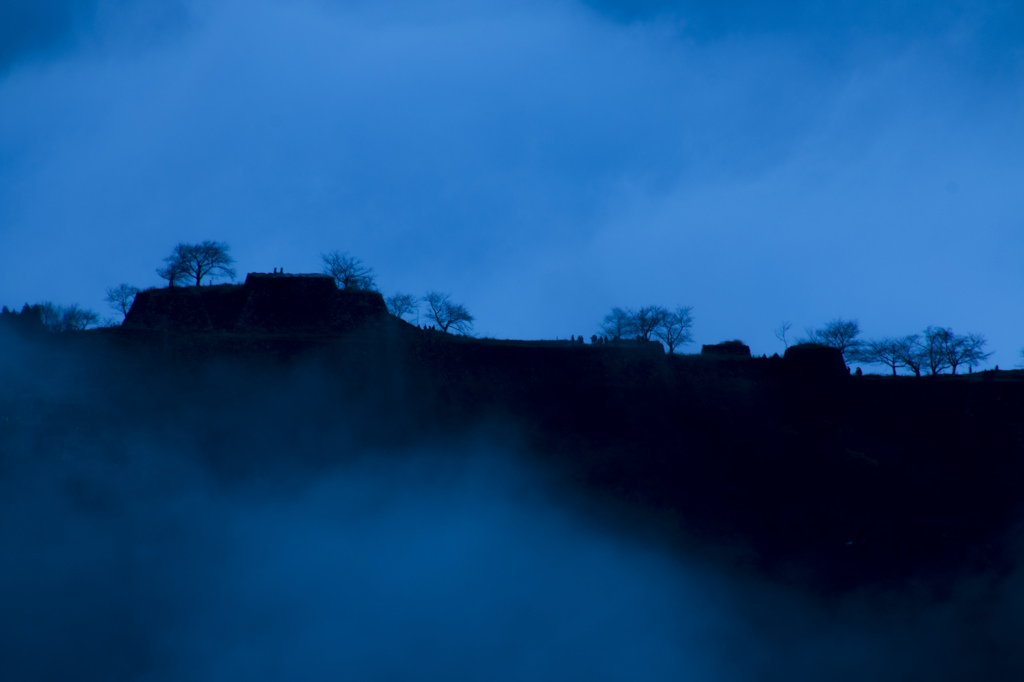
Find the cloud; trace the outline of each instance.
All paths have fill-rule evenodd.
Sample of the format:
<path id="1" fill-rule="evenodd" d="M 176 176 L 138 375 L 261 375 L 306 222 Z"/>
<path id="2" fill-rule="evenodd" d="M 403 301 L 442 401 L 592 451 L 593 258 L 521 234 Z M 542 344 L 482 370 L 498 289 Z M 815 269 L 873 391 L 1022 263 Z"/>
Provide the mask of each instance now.
<path id="1" fill-rule="evenodd" d="M 0 7 L 0 76 L 21 62 L 34 59 L 44 60 L 67 55 L 95 41 L 99 34 L 115 25 L 124 32 L 130 31 L 133 35 L 132 40 L 140 42 L 151 41 L 170 30 L 179 29 L 186 15 L 184 2 L 172 0 L 7 0 Z"/>
<path id="2" fill-rule="evenodd" d="M 341 241 L 371 258 L 387 252 L 395 270 L 465 271 L 465 281 L 492 269 L 487 263 L 528 255 L 554 240 L 575 241 L 592 233 L 611 187 L 624 177 L 667 186 L 685 176 L 754 171 L 777 158 L 801 124 L 787 115 L 794 97 L 817 96 L 810 85 L 779 92 L 759 83 L 764 73 L 745 71 L 731 52 L 703 56 L 681 50 L 658 32 L 622 32 L 564 4 L 543 11 L 511 2 L 466 17 L 439 12 L 415 19 L 342 7 L 264 2 L 239 10 L 232 2 L 213 5 L 187 41 L 170 49 L 155 49 L 143 60 L 79 60 L 45 72 L 23 72 L 9 81 L 5 101 L 11 106 L 5 144 L 23 191 L 9 195 L 13 224 L 35 224 L 37 238 L 65 236 L 68 228 L 132 251 L 167 249 L 175 230 L 184 238 L 215 231 L 218 238 L 260 234 L 270 239 L 250 247 L 254 257 L 302 245 L 310 258 Z M 804 67 L 785 55 L 779 67 L 790 72 Z M 780 142 L 768 148 L 754 142 L 766 135 Z M 32 240 L 10 247 L 32 250 Z"/>
<path id="3" fill-rule="evenodd" d="M 825 5 L 808 0 L 769 5 L 751 0 L 733 0 L 718 3 L 708 0 L 586 0 L 586 4 L 607 16 L 622 21 L 640 21 L 665 18 L 679 22 L 686 36 L 699 39 L 719 39 L 731 35 L 769 34 L 810 37 L 815 40 L 838 42 L 840 47 L 849 47 L 852 41 L 875 37 L 907 41 L 958 30 L 966 24 L 991 36 L 1019 44 L 1021 37 L 1014 27 L 1021 17 L 1021 8 L 1015 3 L 998 0 L 971 3 L 960 0 L 903 0 L 899 2 L 840 0 Z"/>
<path id="4" fill-rule="evenodd" d="M 32 0 L 12 0 L 0 6 L 0 68 L 8 66 L 26 53 L 46 48 L 66 40 L 76 24 L 95 7 L 95 2 L 88 0 L 45 0 L 41 2 Z"/>
<path id="5" fill-rule="evenodd" d="M 768 331 L 783 318 L 808 327 L 838 315 L 863 318 L 866 333 L 911 333 L 919 320 L 900 311 L 927 311 L 927 322 L 989 333 L 1003 366 L 1014 363 L 1020 328 L 999 312 L 1015 307 L 1022 283 L 1006 260 L 1022 234 L 1012 184 L 1020 173 L 1020 51 L 1015 4 L 843 3 L 825 10 L 802 3 L 769 13 L 748 2 L 723 12 L 706 3 L 650 4 L 627 20 L 608 7 L 567 2 L 425 3 L 219 1 L 186 7 L 178 23 L 149 22 L 138 35 L 118 12 L 93 12 L 86 41 L 10 68 L 0 87 L 0 287 L 8 305 L 47 299 L 102 308 L 102 291 L 116 283 L 159 284 L 154 270 L 177 241 L 222 240 L 231 243 L 241 271 L 317 271 L 322 251 L 349 250 L 373 266 L 386 293 L 449 290 L 476 315 L 480 334 L 519 338 L 590 335 L 610 305 L 696 304 L 698 341 L 743 337 L 763 352 L 778 349 Z M 959 293 L 934 306 L 920 285 L 941 273 L 958 273 Z M 886 298 L 894 285 L 908 293 L 896 305 Z M 957 234 L 975 234 L 965 258 Z"/>

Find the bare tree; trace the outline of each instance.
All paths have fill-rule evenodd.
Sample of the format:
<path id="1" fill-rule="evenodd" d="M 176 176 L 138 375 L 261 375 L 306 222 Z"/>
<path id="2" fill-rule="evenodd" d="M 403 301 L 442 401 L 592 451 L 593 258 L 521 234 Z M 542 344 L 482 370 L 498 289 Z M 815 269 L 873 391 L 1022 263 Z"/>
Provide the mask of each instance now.
<path id="1" fill-rule="evenodd" d="M 412 314 L 418 310 L 418 301 L 414 296 L 406 294 L 396 294 L 386 298 L 385 302 L 390 313 L 396 317 L 401 319 L 408 315 Z"/>
<path id="2" fill-rule="evenodd" d="M 99 320 L 98 314 L 89 309 L 80 308 L 76 303 L 61 310 L 61 331 L 78 331 L 88 329 L 89 327 L 97 324 Z"/>
<path id="3" fill-rule="evenodd" d="M 168 285 L 172 287 L 186 280 L 194 280 L 194 286 L 200 286 L 204 278 L 214 279 L 224 277 L 234 280 L 236 273 L 232 265 L 235 261 L 229 254 L 230 247 L 226 243 L 207 240 L 197 244 L 179 243 L 165 260 L 166 266 L 157 270 L 159 276 L 168 281 Z"/>
<path id="4" fill-rule="evenodd" d="M 441 330 L 447 333 L 451 330 L 464 334 L 469 334 L 474 318 L 462 304 L 452 303 L 449 295 L 436 292 L 430 292 L 423 299 L 427 304 L 429 309 L 428 314 L 436 323 Z"/>
<path id="5" fill-rule="evenodd" d="M 365 265 L 362 260 L 351 256 L 347 253 L 333 251 L 333 252 L 321 254 L 323 265 L 323 272 L 333 277 L 338 287 L 343 290 L 362 290 L 371 291 L 375 290 L 375 277 L 371 268 Z"/>
<path id="6" fill-rule="evenodd" d="M 900 344 L 900 360 L 903 366 L 912 371 L 915 376 L 921 377 L 922 368 L 926 366 L 926 355 L 925 348 L 917 334 L 914 334 L 902 337 L 898 340 Z"/>
<path id="7" fill-rule="evenodd" d="M 634 332 L 633 313 L 630 309 L 626 309 L 615 307 L 605 317 L 600 332 L 604 335 L 615 341 L 631 336 Z"/>
<path id="8" fill-rule="evenodd" d="M 98 323 L 99 317 L 94 311 L 82 308 L 76 304 L 67 307 L 57 306 L 50 302 L 45 302 L 38 305 L 41 321 L 48 330 L 57 332 L 78 331 L 84 330 Z"/>
<path id="9" fill-rule="evenodd" d="M 111 287 L 106 290 L 106 301 L 110 307 L 121 314 L 126 317 L 129 310 L 136 296 L 140 290 L 132 285 L 122 283 L 116 287 Z"/>
<path id="10" fill-rule="evenodd" d="M 840 318 L 835 318 L 827 323 L 824 327 L 809 332 L 809 340 L 820 344 L 839 349 L 845 360 L 851 361 L 862 343 L 856 339 L 860 333 L 859 322 L 855 320 L 844 320 Z"/>
<path id="11" fill-rule="evenodd" d="M 677 307 L 674 311 L 664 311 L 659 324 L 655 330 L 655 335 L 666 344 L 669 354 L 673 354 L 675 347 L 691 342 L 693 321 L 692 316 L 692 306 Z"/>
<path id="12" fill-rule="evenodd" d="M 893 376 L 897 376 L 897 368 L 904 366 L 905 340 L 891 337 L 865 341 L 851 356 L 852 360 L 869 364 L 884 365 L 891 368 Z"/>
<path id="13" fill-rule="evenodd" d="M 925 330 L 923 344 L 923 356 L 925 364 L 932 375 L 936 375 L 949 366 L 948 347 L 953 339 L 953 331 L 949 328 L 928 326 Z"/>
<path id="14" fill-rule="evenodd" d="M 979 364 L 990 356 L 991 352 L 984 352 L 983 348 L 988 343 L 982 335 L 973 333 L 965 335 L 953 335 L 946 347 L 946 360 L 951 370 L 952 374 L 956 374 L 957 368 L 962 365 L 973 367 Z"/>
<path id="15" fill-rule="evenodd" d="M 171 288 L 181 285 L 187 276 L 183 263 L 175 260 L 165 259 L 166 265 L 157 269 L 157 274 L 168 282 L 168 287 Z"/>
<path id="16" fill-rule="evenodd" d="M 51 302 L 48 301 L 37 304 L 32 307 L 38 309 L 39 318 L 45 328 L 51 331 L 60 331 L 61 327 L 62 309 Z"/>
<path id="17" fill-rule="evenodd" d="M 992 354 L 983 350 L 988 341 L 980 334 L 957 335 L 949 328 L 928 326 L 925 331 L 921 351 L 924 363 L 932 374 L 939 374 L 944 369 L 949 368 L 952 374 L 956 374 L 960 366 L 975 367 Z"/>
<path id="18" fill-rule="evenodd" d="M 651 337 L 661 324 L 663 317 L 669 313 L 664 307 L 658 306 L 643 306 L 632 314 L 633 330 L 637 336 L 646 342 L 651 341 Z"/>
<path id="19" fill-rule="evenodd" d="M 778 339 L 784 344 L 784 348 L 788 349 L 788 344 L 786 336 L 792 326 L 791 322 L 787 321 L 783 321 L 773 330 L 776 337 Z"/>

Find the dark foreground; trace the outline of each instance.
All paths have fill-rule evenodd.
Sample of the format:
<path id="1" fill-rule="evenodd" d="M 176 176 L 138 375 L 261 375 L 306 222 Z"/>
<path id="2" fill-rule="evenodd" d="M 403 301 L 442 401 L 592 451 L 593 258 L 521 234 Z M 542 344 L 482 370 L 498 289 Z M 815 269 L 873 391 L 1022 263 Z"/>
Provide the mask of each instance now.
<path id="1" fill-rule="evenodd" d="M 308 459 L 326 467 L 352 450 L 399 451 L 410 446 L 492 434 L 517 446 L 579 493 L 579 501 L 627 515 L 649 516 L 688 539 L 744 545 L 758 570 L 795 573 L 826 591 L 916 576 L 942 582 L 943 572 L 998 569 L 1007 558 L 1003 541 L 1019 516 L 1024 458 L 1024 376 L 1017 372 L 914 378 L 826 376 L 794 371 L 781 360 L 668 357 L 653 348 L 515 344 L 456 339 L 403 326 L 349 336 L 193 335 L 109 330 L 23 342 L 18 353 L 29 360 L 19 371 L 10 367 L 0 400 L 4 448 L 29 447 L 38 458 L 90 447 L 118 448 L 125 434 L 146 431 L 174 434 L 225 475 L 251 474 Z M 350 447 L 332 450 L 291 447 L 299 438 L 339 437 Z"/>
<path id="2" fill-rule="evenodd" d="M 955 598 L 967 583 L 991 590 L 1016 575 L 1024 450 L 1024 377 L 1013 371 L 963 377 L 889 378 L 817 374 L 779 360 L 667 357 L 651 348 L 512 344 L 454 339 L 397 325 L 344 336 L 181 334 L 117 329 L 46 337 L 7 337 L 0 367 L 0 472 L 11 482 L 43 463 L 61 480 L 60 489 L 84 515 L 118 506 L 117 496 L 86 462 L 103 462 L 102 469 L 138 466 L 151 451 L 172 452 L 228 488 L 247 482 L 287 489 L 358 463 L 398 467 L 414 450 L 421 461 L 471 466 L 472 459 L 498 450 L 538 472 L 559 505 L 623 536 L 700 562 L 724 574 L 748 576 L 832 602 L 851 594 L 912 592 L 930 603 Z M 1002 649 L 986 653 L 986 671 L 998 677 L 1020 664 Z"/>

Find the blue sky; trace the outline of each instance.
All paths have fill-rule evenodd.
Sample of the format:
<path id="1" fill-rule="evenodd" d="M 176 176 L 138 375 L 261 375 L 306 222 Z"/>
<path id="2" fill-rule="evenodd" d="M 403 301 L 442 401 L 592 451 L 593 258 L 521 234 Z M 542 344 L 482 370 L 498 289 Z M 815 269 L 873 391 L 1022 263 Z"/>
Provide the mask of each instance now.
<path id="1" fill-rule="evenodd" d="M 837 317 L 859 318 L 866 337 L 917 332 L 930 324 L 986 334 L 1001 366 L 1017 364 L 1024 333 L 1024 8 L 1013 2 L 792 2 L 782 9 L 761 2 L 461 1 L 211 0 L 203 3 L 144 0 L 15 0 L 0 7 L 0 303 L 76 302 L 104 311 L 103 289 L 121 282 L 157 286 L 156 269 L 177 241 L 222 240 L 231 244 L 240 271 L 318 271 L 320 253 L 339 248 L 374 266 L 383 293 L 446 290 L 477 314 L 476 334 L 512 338 L 550 338 L 593 333 L 611 306 L 693 305 L 696 345 L 740 337 L 758 353 L 782 350 L 771 329 L 785 319 L 798 331 Z"/>

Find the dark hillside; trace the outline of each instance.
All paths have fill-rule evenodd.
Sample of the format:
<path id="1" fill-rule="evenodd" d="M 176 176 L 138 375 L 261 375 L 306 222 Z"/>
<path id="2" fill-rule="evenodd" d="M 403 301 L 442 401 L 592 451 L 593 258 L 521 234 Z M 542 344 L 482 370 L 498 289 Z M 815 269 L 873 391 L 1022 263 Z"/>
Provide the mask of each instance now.
<path id="1" fill-rule="evenodd" d="M 1024 379 L 1017 372 L 981 373 L 967 377 L 902 378 L 854 377 L 836 371 L 835 358 L 824 352 L 816 371 L 813 358 L 755 359 L 727 355 L 667 356 L 655 345 L 508 344 L 459 338 L 377 318 L 349 333 L 204 333 L 155 331 L 134 326 L 50 337 L 33 345 L 25 367 L 4 367 L 0 447 L 29 443 L 33 458 L 96 447 L 116 450 L 132 434 L 155 433 L 229 477 L 291 466 L 299 456 L 309 465 L 328 466 L 368 447 L 383 453 L 422 443 L 443 443 L 477 433 L 515 441 L 575 492 L 574 499 L 604 519 L 645 519 L 679 541 L 740 548 L 749 567 L 829 591 L 922 578 L 940 588 L 954 575 L 1005 568 L 1007 533 L 1019 516 L 1024 448 Z M 216 287 L 204 287 L 207 302 L 223 293 Z"/>

